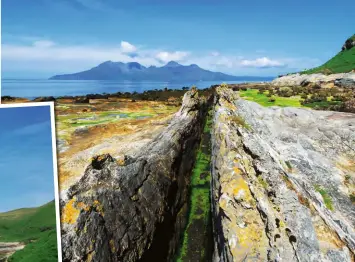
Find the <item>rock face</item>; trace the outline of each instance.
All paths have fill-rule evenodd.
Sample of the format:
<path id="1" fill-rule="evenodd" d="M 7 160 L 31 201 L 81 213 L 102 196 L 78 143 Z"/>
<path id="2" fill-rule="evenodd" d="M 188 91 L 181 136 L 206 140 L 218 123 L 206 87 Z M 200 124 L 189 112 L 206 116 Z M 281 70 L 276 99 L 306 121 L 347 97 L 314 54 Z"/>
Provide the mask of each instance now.
<path id="1" fill-rule="evenodd" d="M 311 84 L 316 84 L 322 87 L 328 87 L 336 85 L 337 86 L 347 88 L 355 88 L 355 73 L 341 73 L 337 74 L 326 75 L 322 74 L 293 74 L 280 77 L 273 80 L 271 84 L 275 86 L 305 86 Z"/>
<path id="2" fill-rule="evenodd" d="M 263 107 L 255 103 L 239 99 L 231 89 L 218 87 L 214 103 L 214 121 L 212 131 L 212 208 L 214 224 L 215 246 L 214 261 L 349 261 L 354 261 L 355 243 L 355 207 L 352 196 L 355 191 L 355 114 L 318 111 L 294 108 Z"/>
<path id="3" fill-rule="evenodd" d="M 351 38 L 347 39 L 342 48 L 342 51 L 351 49 L 352 48 L 355 46 L 355 36 L 354 34 Z"/>
<path id="4" fill-rule="evenodd" d="M 117 161 L 109 155 L 104 155 L 93 158 L 92 162 L 81 179 L 67 190 L 61 193 L 61 206 L 63 261 L 169 261 L 174 254 L 185 224 L 186 199 L 190 173 L 192 169 L 195 156 L 195 152 L 202 130 L 202 120 L 204 116 L 204 102 L 199 98 L 196 90 L 191 90 L 185 94 L 182 107 L 168 127 L 140 152 L 133 156 L 127 157 L 122 161 Z"/>

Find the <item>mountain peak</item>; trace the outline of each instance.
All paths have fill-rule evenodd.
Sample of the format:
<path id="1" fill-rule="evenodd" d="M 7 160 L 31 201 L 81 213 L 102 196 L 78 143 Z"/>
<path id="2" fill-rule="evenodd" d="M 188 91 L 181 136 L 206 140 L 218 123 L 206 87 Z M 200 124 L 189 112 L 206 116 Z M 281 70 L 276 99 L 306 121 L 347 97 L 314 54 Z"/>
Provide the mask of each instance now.
<path id="1" fill-rule="evenodd" d="M 167 63 L 164 67 L 175 67 L 182 66 L 182 65 L 174 61 L 171 61 Z"/>
<path id="2" fill-rule="evenodd" d="M 127 64 L 129 69 L 141 69 L 146 68 L 140 64 L 141 63 L 135 62 L 130 62 L 128 63 Z"/>
<path id="3" fill-rule="evenodd" d="M 195 68 L 201 68 L 196 64 L 191 64 L 190 67 Z"/>

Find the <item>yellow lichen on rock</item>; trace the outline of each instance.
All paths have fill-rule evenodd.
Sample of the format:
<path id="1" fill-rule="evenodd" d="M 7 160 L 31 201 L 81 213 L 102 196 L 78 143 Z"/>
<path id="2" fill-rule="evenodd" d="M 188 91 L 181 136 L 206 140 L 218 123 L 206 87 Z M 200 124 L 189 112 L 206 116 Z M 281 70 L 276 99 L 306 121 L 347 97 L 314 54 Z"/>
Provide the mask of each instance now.
<path id="1" fill-rule="evenodd" d="M 78 209 L 74 206 L 75 204 L 75 200 L 74 198 L 70 200 L 66 203 L 66 204 L 62 210 L 61 217 L 61 222 L 63 223 L 70 224 L 74 224 L 78 217 L 80 213 L 80 208 Z"/>

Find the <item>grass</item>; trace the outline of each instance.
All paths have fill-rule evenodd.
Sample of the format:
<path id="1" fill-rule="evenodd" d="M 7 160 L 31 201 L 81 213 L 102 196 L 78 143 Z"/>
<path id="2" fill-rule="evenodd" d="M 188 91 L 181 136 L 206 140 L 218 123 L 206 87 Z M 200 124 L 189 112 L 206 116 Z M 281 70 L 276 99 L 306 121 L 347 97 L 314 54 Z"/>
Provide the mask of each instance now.
<path id="1" fill-rule="evenodd" d="M 349 72 L 353 70 L 355 70 L 355 49 L 354 47 L 350 49 L 342 51 L 337 54 L 332 58 L 324 64 L 318 67 L 308 70 L 301 72 L 303 74 L 324 73 L 326 74 L 329 73 L 340 73 Z M 353 35 L 350 39 L 354 40 L 355 39 L 355 35 Z"/>
<path id="2" fill-rule="evenodd" d="M 320 107 L 328 107 L 332 105 L 340 105 L 341 103 L 341 101 L 322 101 L 320 102 L 315 102 L 304 104 L 303 106 L 311 108 Z"/>
<path id="3" fill-rule="evenodd" d="M 203 222 L 206 228 L 207 227 L 210 211 L 210 155 L 209 150 L 203 150 L 203 147 L 209 146 L 205 144 L 210 142 L 202 140 L 200 147 L 198 151 L 196 160 L 194 168 L 193 168 L 190 186 L 191 191 L 190 192 L 189 213 L 188 214 L 187 225 L 185 229 L 183 237 L 182 244 L 179 250 L 176 261 L 180 262 L 190 259 L 187 257 L 189 246 L 193 240 L 193 236 L 191 236 L 189 229 L 192 227 L 193 223 L 198 220 Z M 210 116 L 208 116 L 204 127 L 204 133 L 209 133 L 210 131 L 212 121 Z M 200 242 L 201 248 L 199 256 L 204 259 L 206 252 L 202 242 L 201 244 Z M 204 234 L 204 232 L 199 232 L 199 234 Z M 191 233 L 197 233 L 192 230 Z M 201 176 L 202 173 L 205 176 Z"/>
<path id="4" fill-rule="evenodd" d="M 288 107 L 288 106 L 295 107 L 303 107 L 300 102 L 300 96 L 286 97 L 281 97 L 274 95 L 275 101 L 276 102 L 270 102 L 269 99 L 270 99 L 266 94 L 262 94 L 258 93 L 258 89 L 248 89 L 244 91 L 239 91 L 240 95 L 242 98 L 247 100 L 256 102 L 261 105 L 267 107 L 273 106 Z"/>
<path id="5" fill-rule="evenodd" d="M 316 191 L 320 193 L 323 199 L 324 203 L 328 209 L 332 211 L 334 210 L 333 205 L 332 199 L 331 198 L 326 190 L 318 185 L 315 186 Z"/>
<path id="6" fill-rule="evenodd" d="M 30 243 L 23 249 L 16 252 L 10 257 L 8 261 L 11 262 L 50 262 L 57 261 L 57 241 L 56 230 L 51 230 L 42 234 L 38 241 Z"/>
<path id="7" fill-rule="evenodd" d="M 272 95 L 276 102 L 269 102 L 270 97 L 267 96 L 267 93 L 260 94 L 257 89 L 249 89 L 245 91 L 239 91 L 242 98 L 246 100 L 256 102 L 261 105 L 267 107 L 273 106 L 288 107 L 296 107 L 300 108 L 304 107 L 309 108 L 316 109 L 317 107 L 322 108 L 327 108 L 331 106 L 337 105 L 341 105 L 342 101 L 332 101 L 330 96 L 326 99 L 328 101 L 314 102 L 301 105 L 301 100 L 302 100 L 300 96 L 284 97 L 277 96 L 276 94 Z"/>
<path id="8" fill-rule="evenodd" d="M 51 261 L 57 261 L 57 255 L 56 225 L 55 206 L 54 201 L 50 202 L 37 208 L 30 208 L 20 209 L 4 213 L 0 213 L 0 242 L 22 242 L 26 244 L 26 247 L 22 250 L 16 252 L 10 257 L 9 261 L 13 262 L 22 261 L 20 262 Z"/>

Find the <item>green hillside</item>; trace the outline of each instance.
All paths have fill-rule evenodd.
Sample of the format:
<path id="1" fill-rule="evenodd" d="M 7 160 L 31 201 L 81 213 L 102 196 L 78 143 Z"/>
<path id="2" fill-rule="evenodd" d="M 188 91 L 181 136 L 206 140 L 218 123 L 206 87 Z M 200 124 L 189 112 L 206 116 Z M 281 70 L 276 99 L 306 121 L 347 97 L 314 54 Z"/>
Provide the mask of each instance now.
<path id="1" fill-rule="evenodd" d="M 4 213 L 0 213 L 0 242 L 24 242 L 27 246 L 22 250 L 18 251 L 9 258 L 9 261 L 13 262 L 22 261 L 20 262 L 51 261 L 57 261 L 57 250 L 56 227 L 55 202 L 53 201 L 37 208 L 30 208 L 20 209 Z"/>
<path id="2" fill-rule="evenodd" d="M 342 73 L 349 72 L 353 70 L 355 70 L 355 47 L 350 48 L 342 50 L 336 55 L 324 64 L 318 67 L 308 70 L 301 72 L 303 74 L 324 73 L 322 74 Z M 355 34 L 347 40 L 347 42 L 351 42 L 355 41 Z"/>

